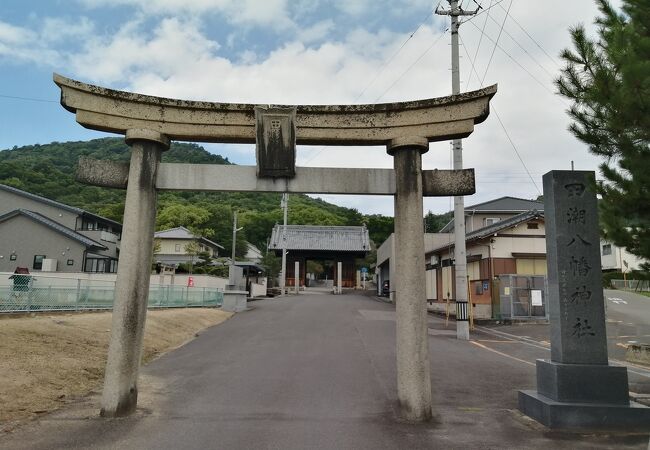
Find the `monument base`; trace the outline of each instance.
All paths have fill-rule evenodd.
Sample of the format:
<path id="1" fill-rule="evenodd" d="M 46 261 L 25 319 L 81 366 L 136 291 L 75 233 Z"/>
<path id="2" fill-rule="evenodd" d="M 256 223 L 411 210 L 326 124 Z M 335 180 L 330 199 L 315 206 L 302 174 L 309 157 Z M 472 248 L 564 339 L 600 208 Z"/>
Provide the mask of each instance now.
<path id="1" fill-rule="evenodd" d="M 225 290 L 224 293 L 224 297 L 222 307 L 221 309 L 224 311 L 233 312 L 241 312 L 247 309 L 247 297 L 248 293 L 247 291 L 231 290 Z"/>
<path id="2" fill-rule="evenodd" d="M 519 410 L 550 428 L 564 428 L 633 429 L 650 427 L 650 408 L 630 401 L 626 367 L 612 366 L 601 364 L 567 364 L 541 359 L 537 361 L 537 391 L 519 391 Z"/>
<path id="3" fill-rule="evenodd" d="M 643 431 L 650 429 L 650 408 L 635 402 L 630 402 L 626 405 L 620 404 L 582 403 L 559 402 L 539 394 L 537 391 L 527 390 L 529 391 L 519 391 L 519 410 L 523 413 L 550 428 L 611 430 L 622 429 L 633 431 L 637 430 Z"/>
<path id="4" fill-rule="evenodd" d="M 629 401 L 629 387 L 626 367 L 618 366 L 610 366 L 606 364 L 567 364 L 555 362 L 550 360 L 538 359 L 536 363 L 537 385 L 537 391 L 541 395 L 559 402 L 582 403 L 619 404 L 627 405 Z"/>

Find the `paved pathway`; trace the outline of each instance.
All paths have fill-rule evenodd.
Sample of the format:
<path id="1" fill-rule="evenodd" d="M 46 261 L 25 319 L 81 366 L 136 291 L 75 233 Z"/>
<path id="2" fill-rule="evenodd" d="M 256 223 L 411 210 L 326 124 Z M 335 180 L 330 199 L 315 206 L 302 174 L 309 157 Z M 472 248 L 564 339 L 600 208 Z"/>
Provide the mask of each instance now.
<path id="1" fill-rule="evenodd" d="M 430 318 L 430 340 L 436 423 L 424 425 L 401 424 L 396 418 L 394 312 L 392 306 L 363 296 L 303 295 L 255 302 L 253 310 L 239 314 L 223 324 L 205 331 L 191 343 L 161 358 L 145 368 L 139 412 L 131 418 L 110 420 L 96 418 L 96 398 L 60 413 L 54 414 L 0 439 L 0 448 L 17 449 L 85 448 L 148 449 L 374 449 L 461 448 L 647 448 L 647 435 L 583 435 L 551 432 L 516 412 L 517 389 L 534 387 L 534 367 L 512 358 L 503 357 L 472 343 L 456 341 L 452 323 L 448 331 L 440 319 Z"/>

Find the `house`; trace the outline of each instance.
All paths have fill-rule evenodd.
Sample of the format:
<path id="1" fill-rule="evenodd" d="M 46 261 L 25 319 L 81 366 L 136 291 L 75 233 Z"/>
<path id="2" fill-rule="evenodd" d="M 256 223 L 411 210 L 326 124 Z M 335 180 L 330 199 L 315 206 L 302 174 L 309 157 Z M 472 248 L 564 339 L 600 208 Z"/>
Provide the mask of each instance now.
<path id="1" fill-rule="evenodd" d="M 520 281 L 526 285 L 526 296 L 530 296 L 531 284 L 536 284 L 535 288 L 544 289 L 544 278 L 546 274 L 546 249 L 544 216 L 540 211 L 531 210 L 507 217 L 503 217 L 489 225 L 466 234 L 466 250 L 468 287 L 471 302 L 474 306 L 475 317 L 480 318 L 498 317 L 501 312 L 501 294 L 510 295 L 510 285 L 500 291 L 506 280 L 499 280 L 506 275 L 518 275 Z M 426 290 L 430 308 L 435 311 L 446 311 L 448 302 L 455 302 L 455 272 L 454 239 L 425 253 L 426 269 Z M 531 311 L 530 298 L 526 307 L 528 315 L 546 315 L 546 311 Z M 517 302 L 526 302 L 524 298 L 517 298 Z M 509 276 L 506 282 L 511 283 Z"/>
<path id="2" fill-rule="evenodd" d="M 499 221 L 527 211 L 536 210 L 542 213 L 544 212 L 544 206 L 543 202 L 530 200 L 509 196 L 505 196 L 500 198 L 465 207 L 465 220 L 466 234 L 487 226 L 491 225 Z M 442 233 L 454 233 L 454 218 L 439 231 Z"/>
<path id="3" fill-rule="evenodd" d="M 27 267 L 31 271 L 88 272 L 117 273 L 122 224 L 84 210 L 9 186 L 0 184 L 0 272 L 12 272 L 18 267 Z"/>
<path id="4" fill-rule="evenodd" d="M 246 242 L 246 253 L 244 257 L 245 261 L 256 263 L 260 263 L 263 257 L 262 252 L 254 245 L 249 242 Z"/>
<path id="5" fill-rule="evenodd" d="M 546 270 L 545 230 L 544 226 L 543 203 L 514 197 L 502 197 L 497 199 L 465 207 L 467 272 L 471 301 L 475 306 L 473 311 L 476 318 L 488 318 L 501 313 L 499 288 L 505 283 L 497 284 L 496 280 L 504 275 L 518 275 L 541 278 L 531 278 L 530 283 L 542 283 Z M 454 247 L 454 221 L 452 220 L 437 233 L 425 233 L 426 291 L 430 311 L 445 311 L 449 308 L 454 313 L 455 292 Z M 380 290 L 384 280 L 389 280 L 394 276 L 390 262 L 396 243 L 392 235 L 377 251 L 377 266 L 378 286 Z M 390 296 L 394 301 L 394 286 L 390 286 Z"/>
<path id="6" fill-rule="evenodd" d="M 600 243 L 601 259 L 602 268 L 603 272 L 624 272 L 626 273 L 635 270 L 640 270 L 642 264 L 647 262 L 646 260 L 630 253 L 625 248 L 619 247 L 608 241 L 601 239 Z"/>
<path id="7" fill-rule="evenodd" d="M 165 265 L 176 265 L 181 263 L 196 262 L 198 252 L 208 252 L 211 258 L 215 258 L 219 256 L 219 249 L 223 250 L 224 247 L 206 238 L 195 235 L 188 229 L 183 226 L 155 232 L 154 237 L 156 248 L 154 256 L 155 261 Z M 190 245 L 195 243 L 197 244 L 196 251 L 193 252 Z"/>

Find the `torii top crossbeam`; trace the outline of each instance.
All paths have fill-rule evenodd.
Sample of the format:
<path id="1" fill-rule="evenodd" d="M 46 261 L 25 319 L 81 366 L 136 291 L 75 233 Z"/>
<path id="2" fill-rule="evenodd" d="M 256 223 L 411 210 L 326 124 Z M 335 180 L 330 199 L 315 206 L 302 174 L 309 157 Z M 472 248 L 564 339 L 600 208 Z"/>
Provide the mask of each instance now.
<path id="1" fill-rule="evenodd" d="M 431 142 L 466 137 L 472 133 L 475 124 L 483 122 L 489 113 L 489 102 L 497 90 L 497 85 L 479 90 L 452 96 L 405 102 L 359 105 L 300 105 L 295 107 L 296 143 L 307 145 L 383 145 L 406 137 L 417 136 Z M 89 129 L 124 134 L 130 129 L 148 129 L 164 134 L 172 140 L 229 143 L 256 143 L 255 104 L 222 103 L 171 99 L 114 90 L 84 83 L 54 74 L 54 81 L 61 89 L 61 104 L 76 115 L 77 122 Z"/>

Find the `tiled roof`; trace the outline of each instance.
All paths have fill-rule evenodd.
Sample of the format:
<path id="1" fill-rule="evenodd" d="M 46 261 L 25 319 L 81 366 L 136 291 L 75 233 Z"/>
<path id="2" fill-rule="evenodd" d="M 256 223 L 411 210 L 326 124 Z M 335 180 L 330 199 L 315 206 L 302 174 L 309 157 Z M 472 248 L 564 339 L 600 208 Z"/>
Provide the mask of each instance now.
<path id="1" fill-rule="evenodd" d="M 71 239 L 75 240 L 88 247 L 107 250 L 107 247 L 79 233 L 44 216 L 35 212 L 23 209 L 16 209 L 0 216 L 0 223 L 5 221 L 18 215 L 23 215 L 64 235 Z"/>
<path id="2" fill-rule="evenodd" d="M 519 213 L 532 210 L 536 210 L 543 213 L 544 209 L 544 204 L 541 202 L 508 196 L 505 196 L 500 198 L 464 207 L 465 215 L 467 215 L 475 212 L 480 213 Z M 452 218 L 439 232 L 454 232 L 454 219 Z"/>
<path id="3" fill-rule="evenodd" d="M 321 226 L 299 225 L 286 225 L 286 250 L 304 250 L 366 252 L 370 250 L 368 229 L 364 226 Z M 283 225 L 275 225 L 269 245 L 269 249 L 282 249 Z"/>
<path id="4" fill-rule="evenodd" d="M 195 235 L 191 231 L 186 228 L 181 226 L 182 227 L 178 227 L 166 230 L 155 232 L 154 237 L 161 239 L 195 239 Z"/>
<path id="5" fill-rule="evenodd" d="M 507 212 L 521 212 L 533 210 L 542 211 L 544 210 L 544 204 L 541 202 L 525 199 L 508 196 L 504 196 L 504 197 L 465 207 L 465 212 L 477 211 L 494 212 L 498 211 Z"/>
<path id="6" fill-rule="evenodd" d="M 62 203 L 25 191 L 16 188 L 11 186 L 0 184 L 0 190 L 13 193 L 35 201 L 59 208 L 76 214 L 93 217 L 112 224 L 121 228 L 123 224 L 87 211 Z"/>
<path id="7" fill-rule="evenodd" d="M 159 231 L 154 233 L 154 238 L 159 239 L 179 239 L 192 240 L 196 239 L 201 242 L 213 247 L 214 248 L 219 248 L 224 249 L 224 247 L 206 238 L 202 237 L 196 237 L 188 228 L 182 227 L 178 227 L 166 230 Z"/>
<path id="8" fill-rule="evenodd" d="M 477 240 L 490 236 L 503 230 L 528 221 L 531 220 L 544 217 L 544 213 L 537 210 L 531 210 L 503 220 L 501 220 L 492 224 L 469 233 L 466 236 L 466 242 Z M 433 251 L 454 247 L 454 242 L 435 248 Z"/>

